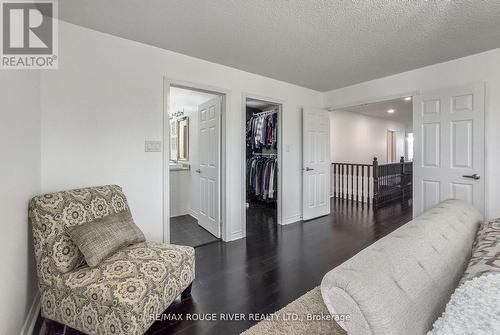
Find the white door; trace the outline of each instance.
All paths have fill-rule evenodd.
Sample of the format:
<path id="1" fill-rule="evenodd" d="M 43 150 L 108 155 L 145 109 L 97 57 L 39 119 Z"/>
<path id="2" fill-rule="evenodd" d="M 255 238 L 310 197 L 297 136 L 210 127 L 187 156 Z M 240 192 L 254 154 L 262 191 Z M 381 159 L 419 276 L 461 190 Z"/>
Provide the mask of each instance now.
<path id="1" fill-rule="evenodd" d="M 484 176 L 485 141 L 484 134 L 484 104 L 485 96 L 484 83 L 466 86 L 426 92 L 414 98 L 414 134 L 415 138 L 414 161 L 414 217 L 445 199 L 454 198 L 463 200 L 473 205 L 484 214 L 485 181 Z"/>
<path id="2" fill-rule="evenodd" d="M 199 149 L 200 164 L 196 172 L 200 173 L 199 180 L 199 196 L 198 223 L 205 229 L 218 238 L 220 238 L 220 223 L 219 200 L 220 185 L 219 178 L 220 152 L 220 128 L 221 106 L 221 98 L 218 97 L 200 105 L 198 109 L 199 115 L 199 138 L 200 142 Z"/>
<path id="3" fill-rule="evenodd" d="M 303 220 L 307 220 L 326 215 L 330 213 L 330 120 L 328 111 L 319 109 L 305 108 L 303 111 L 303 209 Z"/>

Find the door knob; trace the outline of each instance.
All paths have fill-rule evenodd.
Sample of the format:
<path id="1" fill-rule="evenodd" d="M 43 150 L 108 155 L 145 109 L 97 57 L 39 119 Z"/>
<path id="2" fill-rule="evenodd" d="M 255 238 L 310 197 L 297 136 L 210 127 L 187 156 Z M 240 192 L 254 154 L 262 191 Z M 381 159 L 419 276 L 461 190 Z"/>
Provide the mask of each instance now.
<path id="1" fill-rule="evenodd" d="M 474 175 L 463 175 L 464 178 L 468 178 L 476 180 L 479 180 L 480 178 L 480 176 L 476 174 L 472 174 Z"/>
<path id="2" fill-rule="evenodd" d="M 311 168 L 307 167 L 306 166 L 305 171 L 311 171 L 315 169 Z"/>
<path id="3" fill-rule="evenodd" d="M 195 172 L 197 173 L 201 173 L 201 170 L 200 169 L 196 169 Z"/>

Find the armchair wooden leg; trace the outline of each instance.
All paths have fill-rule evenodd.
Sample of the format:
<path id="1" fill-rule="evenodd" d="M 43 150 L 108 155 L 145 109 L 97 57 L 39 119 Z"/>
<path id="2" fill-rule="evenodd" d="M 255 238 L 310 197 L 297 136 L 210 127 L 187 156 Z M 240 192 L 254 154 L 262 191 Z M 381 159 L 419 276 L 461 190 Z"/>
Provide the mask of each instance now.
<path id="1" fill-rule="evenodd" d="M 183 300 L 189 298 L 191 296 L 192 282 L 181 294 L 181 300 Z"/>

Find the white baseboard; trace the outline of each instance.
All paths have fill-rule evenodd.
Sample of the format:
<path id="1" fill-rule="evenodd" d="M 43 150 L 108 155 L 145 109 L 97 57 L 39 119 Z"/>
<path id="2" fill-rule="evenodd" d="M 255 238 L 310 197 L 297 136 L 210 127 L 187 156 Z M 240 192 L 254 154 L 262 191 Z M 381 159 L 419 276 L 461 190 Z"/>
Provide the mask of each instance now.
<path id="1" fill-rule="evenodd" d="M 188 212 L 187 214 L 191 215 L 191 216 L 197 220 L 198 220 L 197 213 L 194 209 L 190 208 L 188 208 Z"/>
<path id="2" fill-rule="evenodd" d="M 237 231 L 239 232 L 235 232 L 231 233 L 231 237 L 230 237 L 229 241 L 233 241 L 245 237 L 242 231 Z"/>
<path id="3" fill-rule="evenodd" d="M 302 220 L 302 217 L 300 215 L 297 215 L 286 218 L 283 218 L 280 224 L 283 225 L 287 225 L 293 223 L 295 223 Z"/>
<path id="4" fill-rule="evenodd" d="M 34 330 L 34 328 L 38 318 L 40 309 L 40 295 L 37 293 L 29 310 L 22 328 L 21 327 L 20 335 L 32 335 Z"/>
<path id="5" fill-rule="evenodd" d="M 190 213 L 188 209 L 185 209 L 177 211 L 172 211 L 171 214 L 171 218 L 179 216 L 187 215 L 191 214 Z"/>

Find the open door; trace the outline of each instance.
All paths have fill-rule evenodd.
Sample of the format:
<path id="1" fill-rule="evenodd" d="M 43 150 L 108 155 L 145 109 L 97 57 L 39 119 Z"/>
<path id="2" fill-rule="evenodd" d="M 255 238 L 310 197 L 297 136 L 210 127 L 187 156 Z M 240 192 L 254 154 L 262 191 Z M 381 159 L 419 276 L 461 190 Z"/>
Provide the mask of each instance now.
<path id="1" fill-rule="evenodd" d="M 220 154 L 220 137 L 221 97 L 218 97 L 200 105 L 198 109 L 199 115 L 199 138 L 200 142 L 199 147 L 200 164 L 196 172 L 200 174 L 199 183 L 199 195 L 198 224 L 215 236 L 220 239 L 220 212 L 219 207 L 220 181 L 219 176 Z"/>
<path id="2" fill-rule="evenodd" d="M 303 211 L 303 220 L 307 220 L 330 214 L 330 125 L 329 112 L 325 110 L 309 108 L 303 109 Z"/>
<path id="3" fill-rule="evenodd" d="M 484 214 L 485 198 L 485 188 L 484 171 L 485 167 L 484 108 L 485 93 L 484 84 L 477 84 L 463 87 L 450 88 L 422 93 L 414 98 L 414 132 L 415 136 L 414 175 L 414 216 L 418 215 L 441 201 L 450 198 L 460 199 L 471 204 Z"/>

